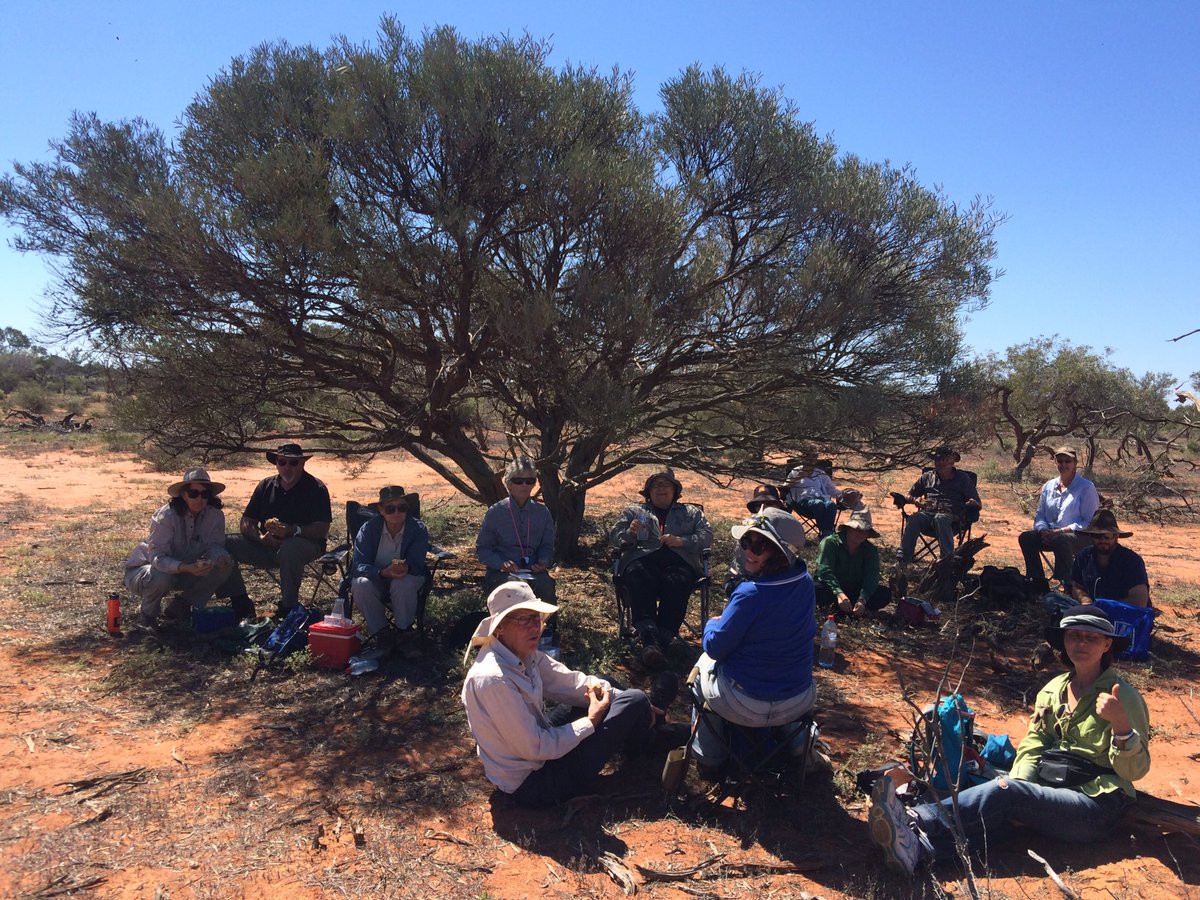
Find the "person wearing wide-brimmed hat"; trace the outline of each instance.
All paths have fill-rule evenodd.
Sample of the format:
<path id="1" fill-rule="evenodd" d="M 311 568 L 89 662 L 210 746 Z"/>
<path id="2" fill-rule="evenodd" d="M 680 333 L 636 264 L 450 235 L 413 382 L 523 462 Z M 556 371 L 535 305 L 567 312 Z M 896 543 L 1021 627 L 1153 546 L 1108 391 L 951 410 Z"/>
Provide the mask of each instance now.
<path id="1" fill-rule="evenodd" d="M 835 607 L 842 612 L 860 616 L 870 610 L 875 611 L 884 608 L 892 599 L 888 586 L 880 584 L 880 557 L 877 549 L 870 539 L 881 536 L 874 528 L 870 511 L 864 507 L 853 511 L 849 518 L 838 526 L 836 533 L 829 535 L 820 542 L 814 569 L 814 580 L 816 584 L 816 602 L 819 607 Z"/>
<path id="2" fill-rule="evenodd" d="M 1044 484 L 1040 493 L 1033 529 L 1020 534 L 1018 540 L 1024 559 L 1026 576 L 1043 592 L 1050 588 L 1041 563 L 1041 551 L 1053 552 L 1053 577 L 1061 585 L 1069 586 L 1071 566 L 1075 555 L 1088 545 L 1088 537 L 1082 533 L 1099 508 L 1099 495 L 1094 484 L 1077 472 L 1078 454 L 1073 447 L 1064 446 L 1054 449 L 1054 455 L 1058 475 Z"/>
<path id="3" fill-rule="evenodd" d="M 633 622 L 642 646 L 643 661 L 652 668 L 661 668 L 666 662 L 663 652 L 676 637 L 685 617 L 689 598 L 702 571 L 702 552 L 712 546 L 712 531 L 701 506 L 681 503 L 682 485 L 671 468 L 664 466 L 651 471 L 641 492 L 645 502 L 627 506 L 610 531 L 610 544 L 621 552 L 617 568 L 629 593 Z"/>
<path id="4" fill-rule="evenodd" d="M 228 578 L 234 564 L 226 549 L 225 518 L 219 496 L 226 485 L 212 480 L 204 467 L 195 466 L 185 470 L 180 480 L 167 488 L 169 502 L 157 510 L 151 518 L 149 537 L 137 545 L 125 563 L 124 586 L 140 600 L 140 624 L 154 628 L 161 611 L 161 599 L 171 590 L 179 590 L 180 596 L 168 611 L 168 615 L 180 615 L 205 606 Z"/>
<path id="5" fill-rule="evenodd" d="M 781 534 L 798 550 L 803 548 L 807 542 L 803 525 L 789 512 L 780 505 L 776 505 L 769 502 L 758 503 L 753 500 L 747 503 L 751 514 L 760 514 L 767 517 Z M 726 598 L 730 597 L 739 584 L 748 579 L 745 566 L 746 558 L 745 551 L 738 542 L 734 550 L 734 558 L 729 566 L 724 588 Z"/>
<path id="6" fill-rule="evenodd" d="M 572 670 L 537 648 L 545 622 L 558 609 L 536 597 L 527 582 L 504 582 L 492 591 L 487 600 L 488 616 L 479 623 L 469 645 L 481 648 L 464 681 L 461 696 L 487 779 L 521 805 L 535 807 L 551 806 L 591 789 L 591 782 L 610 757 L 623 749 L 638 750 L 646 748 L 657 713 L 641 690 L 615 690 L 609 682 Z M 548 713 L 544 707 L 547 700 L 559 705 Z"/>
<path id="7" fill-rule="evenodd" d="M 1071 670 L 1051 680 L 1037 695 L 1028 732 L 1020 744 L 1010 774 L 960 791 L 952 812 L 952 798 L 906 810 L 897 797 L 891 776 L 884 775 L 875 785 L 868 822 L 872 839 L 884 849 L 890 866 L 910 873 L 922 863 L 956 857 L 955 837 L 949 822 L 959 819 L 970 850 L 993 849 L 1019 825 L 1062 841 L 1093 843 L 1110 835 L 1137 794 L 1132 784 L 1150 771 L 1148 710 L 1140 694 L 1111 668 L 1112 659 L 1128 646 L 1129 638 L 1117 634 L 1111 619 L 1096 605 L 1080 605 L 1067 610 L 1057 626 L 1046 628 L 1046 638 Z"/>
<path id="8" fill-rule="evenodd" d="M 981 504 L 975 478 L 965 470 L 956 469 L 956 464 L 961 458 L 957 450 L 943 445 L 930 452 L 933 468 L 924 470 L 910 489 L 905 501 L 918 505 L 918 510 L 907 517 L 896 557 L 901 566 L 911 563 L 919 535 L 923 533 L 935 535 L 938 541 L 940 557 L 947 560 L 954 553 L 954 534 L 964 530 L 969 517 L 977 517 Z"/>
<path id="9" fill-rule="evenodd" d="M 1079 533 L 1090 538 L 1093 545 L 1081 550 L 1076 556 L 1071 569 L 1072 594 L 1076 600 L 1087 603 L 1100 598 L 1114 600 L 1141 607 L 1150 606 L 1148 578 L 1144 561 L 1140 555 L 1119 543 L 1119 539 L 1132 536 L 1132 532 L 1120 530 L 1112 510 L 1100 509 Z"/>
<path id="10" fill-rule="evenodd" d="M 379 634 L 387 625 L 383 599 L 385 592 L 393 612 L 395 628 L 400 631 L 408 629 L 415 620 L 420 589 L 428 575 L 426 556 L 429 549 L 428 531 L 424 523 L 410 513 L 416 499 L 415 495 L 406 493 L 402 486 L 390 485 L 380 489 L 378 501 L 368 505 L 378 514 L 367 521 L 354 537 L 351 561 L 350 588 L 354 606 L 362 613 L 369 636 Z"/>
<path id="11" fill-rule="evenodd" d="M 241 518 L 239 534 L 228 538 L 227 547 L 237 563 L 265 569 L 278 569 L 281 589 L 281 599 L 276 610 L 276 615 L 284 615 L 299 603 L 299 592 L 305 565 L 323 554 L 332 519 L 330 496 L 326 485 L 305 470 L 305 463 L 312 457 L 298 443 L 285 443 L 276 450 L 266 452 L 266 459 L 277 467 L 277 473 L 259 482 Z M 235 568 L 226 587 L 236 603 L 252 607 L 239 570 Z"/>
<path id="12" fill-rule="evenodd" d="M 699 673 L 692 686 L 702 701 L 721 721 L 700 717 L 693 745 L 703 777 L 718 779 L 729 754 L 724 732 L 727 723 L 750 727 L 769 727 L 797 722 L 811 709 L 816 695 L 812 677 L 813 640 L 816 632 L 813 583 L 804 561 L 796 556 L 797 542 L 803 543 L 803 524 L 788 514 L 782 520 L 764 509 L 730 529 L 744 552 L 747 579 L 736 587 L 721 615 L 705 622 L 702 654 L 696 664 Z"/>
<path id="13" fill-rule="evenodd" d="M 811 519 L 816 522 L 820 539 L 834 532 L 834 525 L 840 508 L 856 508 L 861 502 L 861 492 L 853 489 L 838 489 L 832 479 L 833 467 L 832 460 L 809 455 L 794 461 L 795 465 L 788 473 L 786 503 L 789 509 Z"/>

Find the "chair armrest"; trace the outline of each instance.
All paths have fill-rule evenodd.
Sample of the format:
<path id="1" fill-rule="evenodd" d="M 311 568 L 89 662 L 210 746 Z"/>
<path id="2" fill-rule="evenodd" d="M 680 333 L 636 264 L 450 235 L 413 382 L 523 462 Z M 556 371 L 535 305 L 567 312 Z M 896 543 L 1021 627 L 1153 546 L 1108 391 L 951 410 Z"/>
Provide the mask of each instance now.
<path id="1" fill-rule="evenodd" d="M 325 553 L 315 561 L 325 575 L 331 575 L 337 572 L 350 548 L 349 543 L 343 543 Z"/>

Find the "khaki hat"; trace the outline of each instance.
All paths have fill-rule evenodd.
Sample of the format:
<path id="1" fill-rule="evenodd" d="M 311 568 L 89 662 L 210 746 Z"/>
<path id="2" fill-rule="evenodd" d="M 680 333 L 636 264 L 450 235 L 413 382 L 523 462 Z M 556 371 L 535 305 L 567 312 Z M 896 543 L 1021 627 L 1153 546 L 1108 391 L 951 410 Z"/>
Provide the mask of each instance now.
<path id="1" fill-rule="evenodd" d="M 1111 535 L 1121 538 L 1132 537 L 1132 532 L 1120 530 L 1115 515 L 1111 510 L 1102 509 L 1097 511 L 1086 528 L 1080 529 L 1075 533 L 1092 536 L 1107 536 Z"/>
<path id="2" fill-rule="evenodd" d="M 539 600 L 533 592 L 532 588 L 524 581 L 504 582 L 493 590 L 487 600 L 488 615 L 478 625 L 470 641 L 470 646 L 480 646 L 488 642 L 504 618 L 511 612 L 518 610 L 530 610 L 540 613 L 544 618 L 557 613 L 557 607 Z"/>
<path id="3" fill-rule="evenodd" d="M 184 470 L 181 481 L 172 484 L 168 489 L 168 495 L 173 498 L 180 497 L 185 487 L 191 483 L 202 483 L 208 485 L 210 492 L 214 496 L 224 491 L 226 486 L 221 483 L 212 481 L 206 469 L 198 466 L 189 468 Z"/>
<path id="4" fill-rule="evenodd" d="M 757 513 L 764 505 L 774 505 L 782 509 L 783 503 L 778 489 L 775 485 L 761 484 L 756 486 L 753 496 L 746 504 L 748 510 L 752 513 Z"/>
<path id="5" fill-rule="evenodd" d="M 850 516 L 846 521 L 839 524 L 838 529 L 840 533 L 847 529 L 853 529 L 867 532 L 869 537 L 877 538 L 881 535 L 874 529 L 871 512 L 863 506 L 854 510 Z"/>
<path id="6" fill-rule="evenodd" d="M 742 524 L 733 526 L 731 532 L 733 538 L 738 541 L 746 534 L 752 532 L 760 534 L 774 543 L 783 553 L 790 564 L 795 561 L 795 552 L 792 548 L 803 548 L 805 541 L 804 527 L 801 522 L 786 511 L 766 506 L 758 513 L 743 520 Z"/>
<path id="7" fill-rule="evenodd" d="M 935 461 L 951 458 L 956 462 L 961 460 L 960 454 L 953 448 L 949 446 L 941 446 L 931 451 L 930 456 Z"/>
<path id="8" fill-rule="evenodd" d="M 1068 446 L 1063 446 L 1053 450 L 1053 456 L 1056 457 L 1065 455 L 1076 461 L 1078 460 L 1078 455 L 1075 448 Z"/>

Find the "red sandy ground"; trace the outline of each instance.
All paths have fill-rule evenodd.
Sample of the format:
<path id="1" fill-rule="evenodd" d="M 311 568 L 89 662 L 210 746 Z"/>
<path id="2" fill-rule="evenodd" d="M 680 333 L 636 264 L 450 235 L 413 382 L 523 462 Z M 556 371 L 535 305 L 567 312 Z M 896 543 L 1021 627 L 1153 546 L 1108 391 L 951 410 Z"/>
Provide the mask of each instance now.
<path id="1" fill-rule="evenodd" d="M 68 662 L 37 650 L 36 638 L 12 618 L 0 627 L 0 807 L 34 791 L 57 792 L 64 781 L 139 766 L 168 771 L 202 772 L 230 744 L 245 744 L 248 730 L 271 726 L 270 711 L 231 711 L 181 728 L 171 721 L 150 726 L 139 721 L 127 699 L 94 690 L 123 648 L 112 643 L 80 660 Z M 520 833 L 566 827 L 557 816 L 495 813 L 477 764 L 468 764 L 460 773 L 474 788 L 465 807 L 422 817 L 420 806 L 396 808 L 391 841 L 452 864 L 468 846 L 490 848 L 487 897 L 621 895 L 606 875 L 582 873 L 564 861 L 521 849 Z M 60 514 L 99 503 L 150 515 L 173 477 L 153 472 L 128 455 L 71 451 L 0 460 L 0 480 L 10 501 L 21 495 Z M 303 855 L 286 865 L 252 872 L 229 864 L 214 841 L 212 853 L 199 853 L 181 869 L 122 868 L 125 847 L 172 836 L 128 833 L 119 845 L 96 847 L 90 861 L 111 866 L 97 896 L 321 896 L 305 879 Z M 1190 897 L 1200 880 L 1200 856 L 1195 839 L 1178 841 L 1172 854 L 1118 835 L 1108 847 L 1072 855 L 1071 884 L 1085 896 Z M 1192 683 L 1153 678 L 1154 662 L 1143 667 L 1154 735 L 1152 773 L 1138 786 L 1167 799 L 1195 801 L 1200 729 Z M 853 751 L 866 721 L 893 753 L 886 731 L 908 727 L 890 659 L 862 652 L 819 678 L 855 702 L 849 713 L 823 709 L 823 726 L 837 764 Z M 624 845 L 626 859 L 659 867 L 694 864 L 707 853 L 696 854 L 694 827 L 674 818 L 640 819 L 635 800 L 632 813 L 609 828 L 608 837 Z M 1126 542 L 1146 557 L 1153 590 L 1166 584 L 1195 595 L 1200 566 L 1193 554 L 1200 528 L 1134 526 L 1135 536 Z M 381 459 L 355 478 L 332 462 L 313 460 L 309 468 L 329 485 L 336 508 L 348 497 L 369 499 L 380 484 L 399 483 L 431 500 L 452 493 L 435 475 L 405 459 Z M 978 558 L 979 563 L 1019 564 L 1015 535 L 1028 524 L 1009 485 L 984 485 L 983 523 L 990 545 Z M 738 896 L 750 892 L 779 896 L 846 896 L 814 876 L 796 876 L 704 882 L 708 896 Z M 977 665 L 965 681 L 966 692 L 989 731 L 1008 731 L 1016 742 L 1024 732 L 1024 712 L 986 691 L 987 671 Z M 299 760 L 279 758 L 272 810 L 246 807 L 247 827 L 258 828 L 289 801 L 301 802 L 312 779 L 322 777 Z M 16 518 L 0 526 L 0 576 L 11 575 L 24 546 L 52 535 L 54 523 Z M 685 499 L 704 503 L 712 515 L 739 516 L 745 508 L 746 484 L 724 490 L 684 473 Z M 96 697 L 86 723 L 74 722 L 72 741 L 54 741 L 61 717 L 45 705 L 47 696 L 71 696 L 82 689 Z M 1038 867 L 1030 862 L 1019 877 L 993 879 L 983 886 L 994 896 L 1060 896 Z M 353 869 L 359 852 L 339 821 L 323 838 L 327 851 L 311 861 L 311 869 Z M 863 485 L 879 530 L 894 542 L 899 516 L 887 500 L 888 489 L 907 487 L 911 476 Z M 1165 608 L 1159 622 L 1177 643 L 1199 651 L 1200 616 L 1194 600 L 1188 609 Z M 709 847 L 742 859 L 771 860 L 751 835 L 736 836 L 736 821 L 706 838 Z M 479 891 L 450 876 L 421 885 L 380 886 L 377 895 L 477 896 Z M 266 466 L 213 473 L 227 483 L 231 522 L 257 480 L 269 473 Z M 469 735 L 450 748 L 404 741 L 395 751 L 429 765 L 470 752 Z M 615 504 L 640 489 L 641 476 L 629 475 L 589 494 L 593 509 Z M 907 659 L 904 668 L 912 686 L 932 690 L 942 673 L 940 660 Z M 203 820 L 206 798 L 169 783 L 154 785 L 151 802 L 192 804 Z M 868 844 L 864 825 L 861 845 L 845 848 L 849 866 L 878 867 L 881 859 Z M 72 828 L 89 813 L 85 809 L 31 823 L 36 831 Z M 668 883 L 641 885 L 656 898 L 688 896 Z M 104 576 L 97 576 L 96 626 L 101 627 Z M 866 810 L 861 801 L 837 813 L 862 820 Z M 26 853 L 28 846 L 0 841 L 5 855 Z M 365 772 L 354 796 L 375 792 Z M 0 895 L 16 891 L 0 871 Z M 888 896 L 890 882 L 882 873 L 878 896 Z M 395 710 L 380 710 L 380 722 L 395 721 Z M 943 890 L 958 891 L 954 881 L 943 881 Z"/>

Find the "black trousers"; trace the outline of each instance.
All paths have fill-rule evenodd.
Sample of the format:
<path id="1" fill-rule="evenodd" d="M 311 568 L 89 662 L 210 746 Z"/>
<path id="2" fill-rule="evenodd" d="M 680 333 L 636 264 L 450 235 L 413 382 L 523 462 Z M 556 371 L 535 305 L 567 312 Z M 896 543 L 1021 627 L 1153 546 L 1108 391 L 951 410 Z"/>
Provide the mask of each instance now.
<path id="1" fill-rule="evenodd" d="M 634 624 L 653 620 L 662 640 L 668 640 L 677 635 L 686 615 L 688 600 L 695 586 L 698 576 L 690 564 L 673 550 L 664 547 L 629 564 L 622 572 L 622 578 L 628 591 Z"/>

